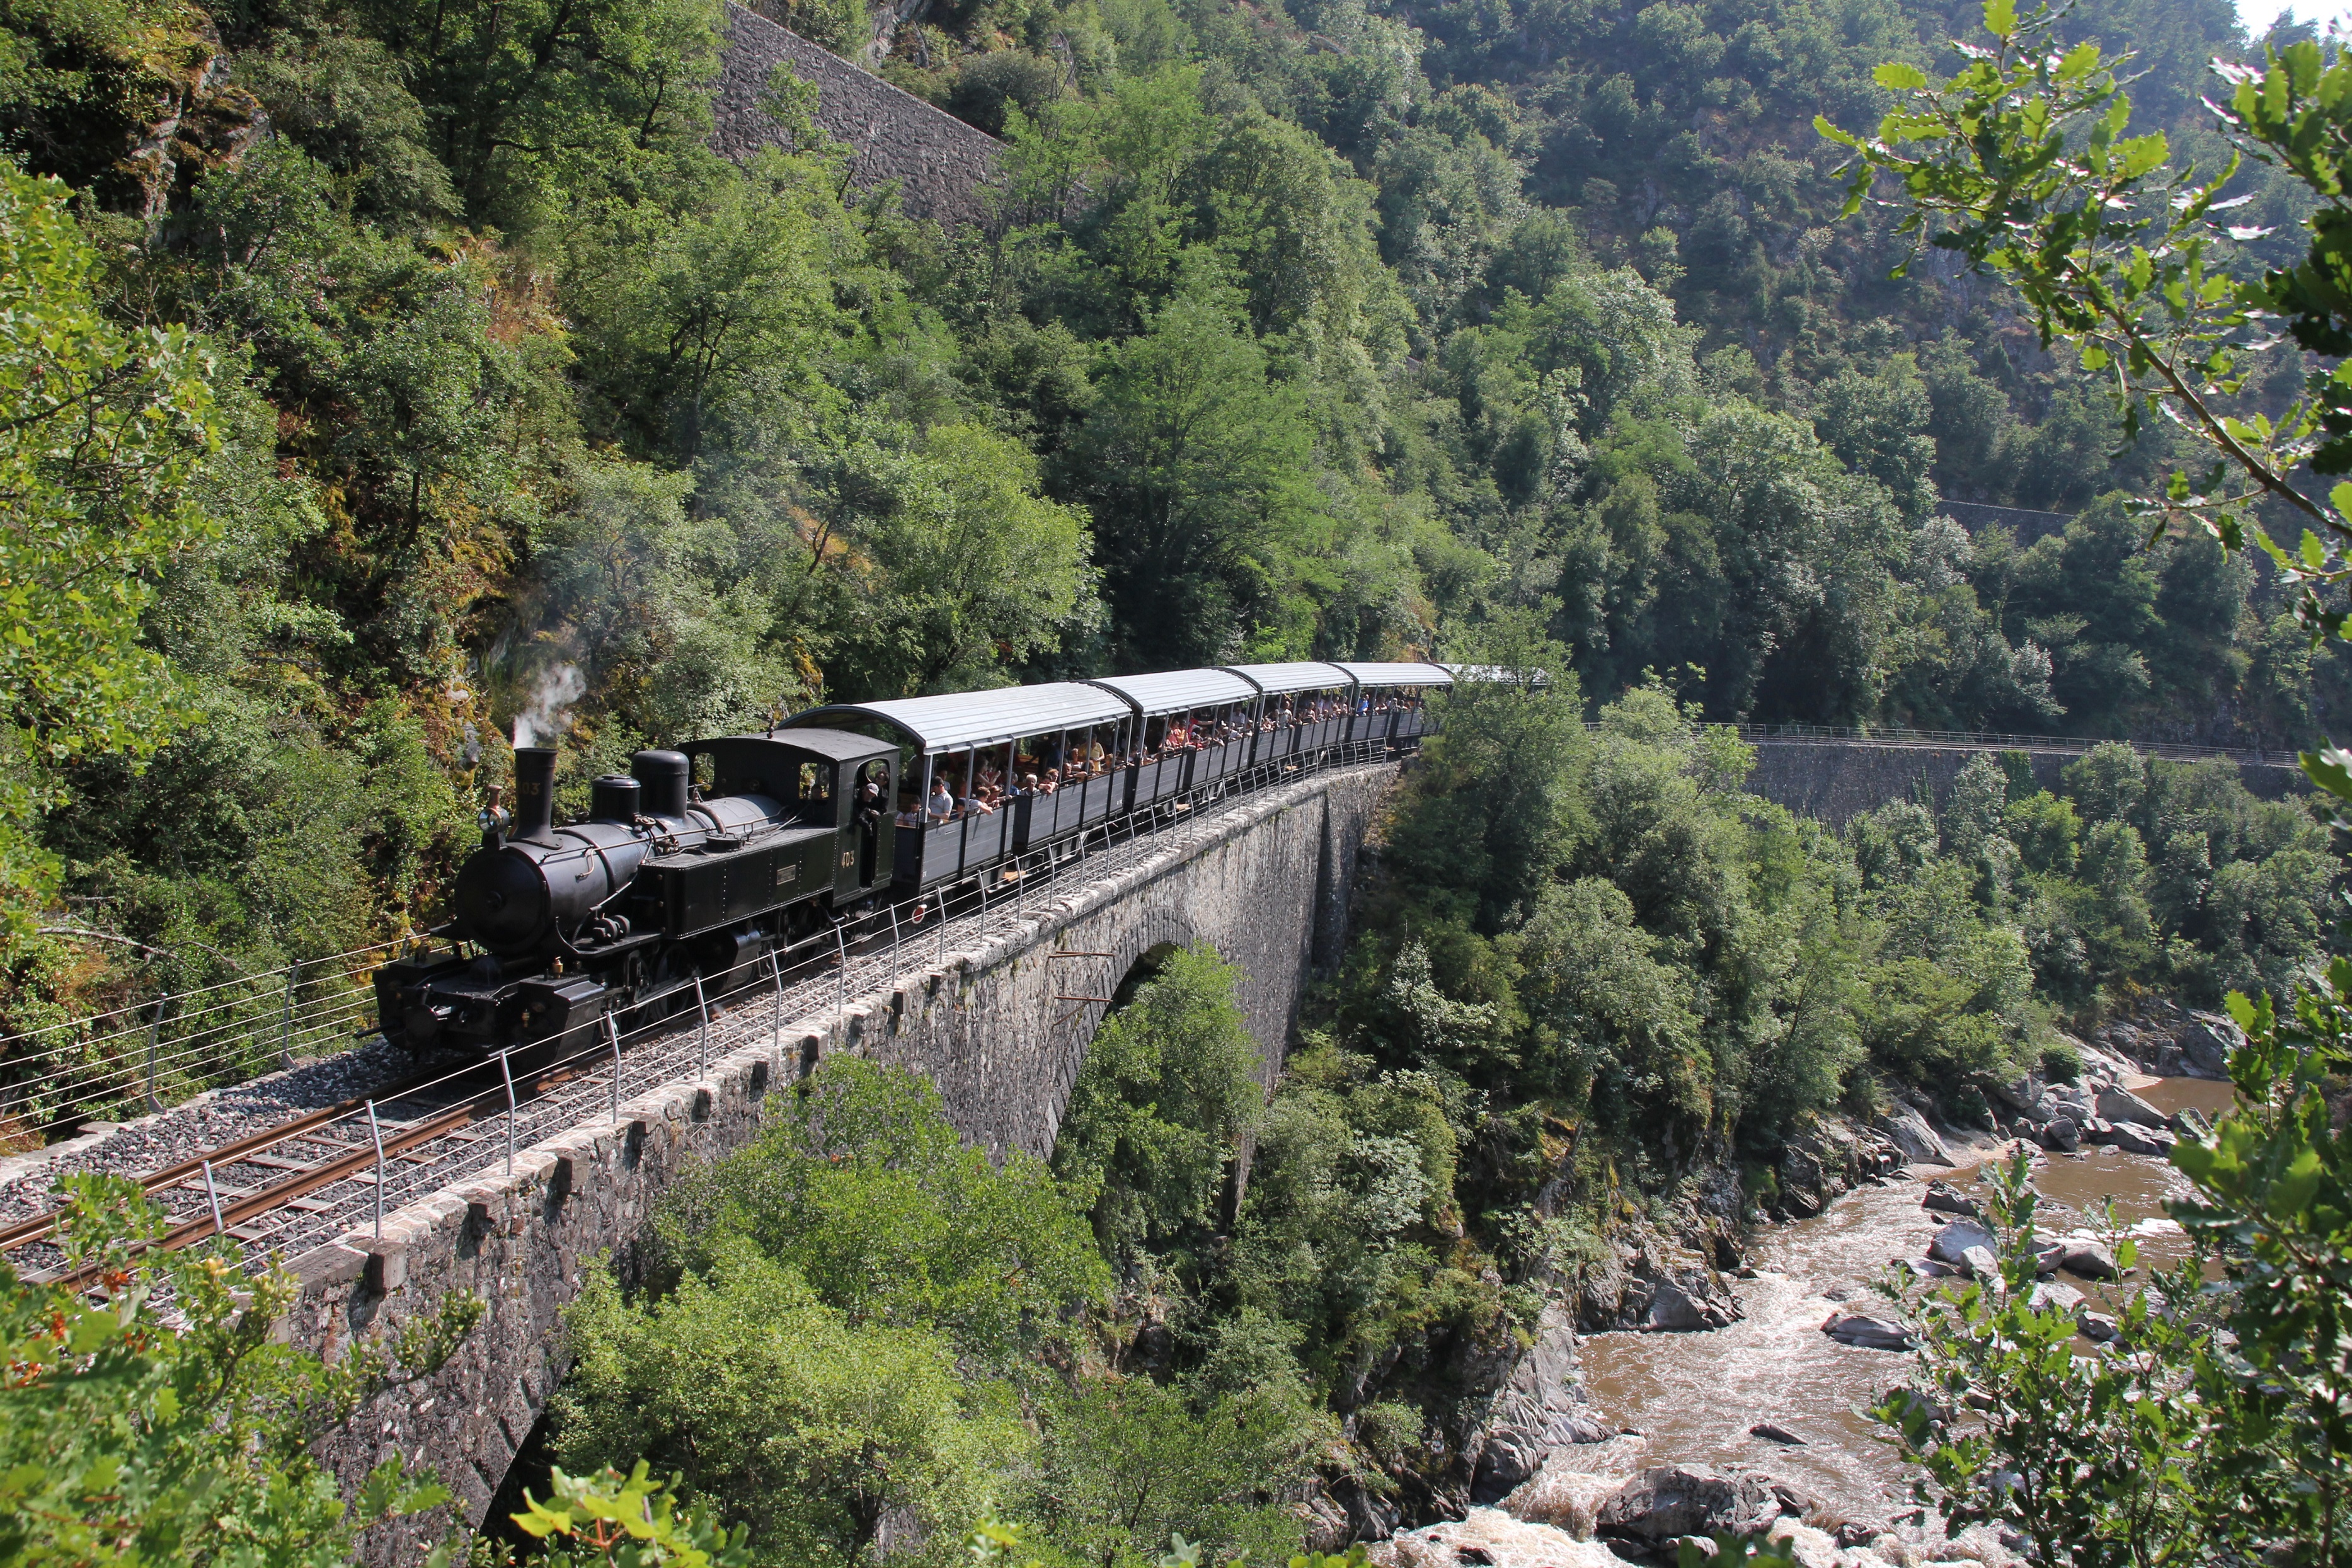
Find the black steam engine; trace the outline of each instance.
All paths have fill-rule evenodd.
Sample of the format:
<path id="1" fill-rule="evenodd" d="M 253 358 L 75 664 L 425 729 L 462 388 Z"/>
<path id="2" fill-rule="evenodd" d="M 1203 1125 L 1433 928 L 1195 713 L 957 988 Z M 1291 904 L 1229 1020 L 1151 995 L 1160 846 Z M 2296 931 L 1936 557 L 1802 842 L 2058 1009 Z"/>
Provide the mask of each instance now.
<path id="1" fill-rule="evenodd" d="M 836 730 L 804 729 L 781 738 L 746 735 L 635 755 L 631 773 L 595 779 L 587 821 L 553 826 L 553 750 L 517 748 L 512 823 L 487 831 L 456 882 L 453 920 L 434 932 L 451 946 L 390 963 L 373 977 L 385 1036 L 417 1052 L 440 1046 L 486 1051 L 553 1040 L 688 986 L 696 975 L 722 976 L 822 927 L 887 890 L 888 809 L 897 793 L 898 747 Z"/>

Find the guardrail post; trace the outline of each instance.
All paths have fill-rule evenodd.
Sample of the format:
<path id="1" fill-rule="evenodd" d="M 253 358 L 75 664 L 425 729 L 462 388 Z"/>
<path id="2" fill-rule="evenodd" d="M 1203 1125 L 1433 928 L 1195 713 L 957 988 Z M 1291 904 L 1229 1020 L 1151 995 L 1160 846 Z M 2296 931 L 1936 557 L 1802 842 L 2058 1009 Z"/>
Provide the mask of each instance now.
<path id="1" fill-rule="evenodd" d="M 374 1173 L 373 1223 L 375 1239 L 381 1241 L 385 1176 L 383 1147 L 374 1102 L 371 1100 L 366 1103 L 366 1111 L 375 1158 Z"/>
<path id="2" fill-rule="evenodd" d="M 279 1064 L 281 1068 L 291 1067 L 290 1044 L 297 971 L 299 960 L 289 966 L 283 1000 Z"/>
<path id="3" fill-rule="evenodd" d="M 167 994 L 158 1000 L 151 1027 L 146 1060 L 144 1097 L 147 1107 L 152 1113 L 163 1109 L 156 1091 L 161 1024 L 171 998 Z"/>
<path id="4" fill-rule="evenodd" d="M 211 1161 L 201 1161 L 206 1194 L 215 1237 L 221 1235 L 225 1228 L 222 1211 L 218 1197 Z"/>
<path id="5" fill-rule="evenodd" d="M 509 1176 L 513 1174 L 516 1136 L 515 1120 L 517 1112 L 516 1100 L 510 1071 L 508 1051 L 502 1049 L 499 1055 L 507 1103 L 506 1152 L 506 1172 Z"/>
<path id="6" fill-rule="evenodd" d="M 604 1017 L 612 1049 L 613 1059 L 612 1116 L 616 1124 L 620 1119 L 620 1100 L 622 1068 L 622 1055 L 620 1040 L 613 1014 L 608 1011 Z"/>
<path id="7" fill-rule="evenodd" d="M 694 978 L 695 994 L 697 998 L 698 1035 L 698 1042 L 697 1079 L 700 1078 L 705 1072 L 709 1043 L 709 1012 L 701 975 L 698 972 Z"/>
<path id="8" fill-rule="evenodd" d="M 837 988 L 838 1009 L 845 1014 L 847 1001 L 848 961 L 842 925 L 836 921 L 834 929 L 836 939 L 837 959 Z"/>
<path id="9" fill-rule="evenodd" d="M 772 1049 L 779 1057 L 779 1071 L 781 1071 L 781 1030 L 785 1006 L 784 991 L 777 951 L 772 946 L 767 955 L 775 992 L 772 1022 Z"/>
<path id="10" fill-rule="evenodd" d="M 891 977 L 895 980 L 900 967 L 901 938 L 900 925 L 895 902 L 888 906 L 891 921 L 893 940 L 892 945 Z"/>

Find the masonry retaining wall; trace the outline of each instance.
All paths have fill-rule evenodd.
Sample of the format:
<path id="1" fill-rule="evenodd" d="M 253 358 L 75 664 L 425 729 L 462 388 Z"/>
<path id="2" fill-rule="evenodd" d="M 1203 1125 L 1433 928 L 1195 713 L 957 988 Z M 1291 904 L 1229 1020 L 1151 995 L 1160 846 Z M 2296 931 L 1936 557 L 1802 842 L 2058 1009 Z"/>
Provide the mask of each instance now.
<path id="1" fill-rule="evenodd" d="M 1797 812 L 1837 826 L 1893 800 L 1917 798 L 1924 789 L 1940 810 L 1953 781 L 1974 756 L 1997 748 L 1910 744 L 1877 746 L 1852 740 L 1818 741 L 1773 739 L 1753 743 L 1758 763 L 1747 784 L 1751 791 Z M 2277 765 L 2219 763 L 2232 768 L 2251 792 L 2263 799 L 2281 799 L 2307 788 L 2300 770 Z M 2078 750 L 2038 747 L 2026 751 L 2036 784 L 2056 792 L 2064 766 L 2084 754 Z"/>
<path id="2" fill-rule="evenodd" d="M 851 148 L 848 180 L 861 190 L 897 181 L 903 213 L 953 227 L 989 222 L 987 190 L 996 177 L 996 159 L 1003 146 L 996 139 L 730 1 L 720 77 L 714 96 L 714 149 L 740 160 L 781 141 L 781 128 L 762 106 L 772 71 L 781 64 L 819 89 L 815 121 L 829 136 Z"/>
<path id="3" fill-rule="evenodd" d="M 838 1011 L 774 1028 L 758 1009 L 725 1021 L 736 1042 L 698 1082 L 677 1084 L 622 1105 L 616 1123 L 589 1124 L 517 1155 L 514 1171 L 447 1188 L 385 1218 L 382 1240 L 356 1234 L 297 1261 L 304 1294 L 283 1332 L 331 1356 L 464 1290 L 488 1303 L 483 1321 L 440 1374 L 376 1398 L 324 1447 L 327 1458 L 347 1487 L 394 1453 L 440 1473 L 467 1523 L 478 1523 L 563 1372 L 560 1316 L 601 1254 L 630 1244 L 663 1192 L 688 1162 L 740 1148 L 759 1130 L 763 1101 L 807 1061 L 840 1049 L 916 1068 L 934 1078 L 960 1130 L 989 1148 L 1047 1153 L 1103 1006 L 1055 998 L 1106 996 L 1160 944 L 1211 943 L 1243 972 L 1240 1000 L 1261 1046 L 1269 1083 L 1313 973 L 1339 958 L 1356 865 L 1397 770 L 1381 765 L 1329 773 L 1211 811 L 1139 862 L 1093 883 L 1079 881 L 972 953 L 957 953 Z M 437 1524 L 382 1528 L 368 1542 L 369 1562 L 408 1562 Z M 1055 951 L 1107 956 L 1049 958 Z"/>

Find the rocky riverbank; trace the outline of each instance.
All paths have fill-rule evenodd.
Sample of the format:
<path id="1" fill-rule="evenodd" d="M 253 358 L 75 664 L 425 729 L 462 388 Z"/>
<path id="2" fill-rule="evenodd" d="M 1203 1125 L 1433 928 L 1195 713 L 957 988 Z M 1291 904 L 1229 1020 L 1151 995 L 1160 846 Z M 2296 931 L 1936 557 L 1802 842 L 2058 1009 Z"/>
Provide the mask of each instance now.
<path id="1" fill-rule="evenodd" d="M 2043 1291 L 2076 1310 L 2087 1340 L 2102 1339 L 2114 1259 L 2074 1213 L 2108 1197 L 2161 1254 L 2161 1202 L 2180 1189 L 2162 1154 L 2228 1100 L 2215 1077 L 2237 1033 L 2228 1019 L 2156 1003 L 2093 1032 L 2031 1074 L 1960 1092 L 1952 1102 L 1909 1095 L 1867 1123 L 1825 1118 L 1790 1140 L 1769 1171 L 1698 1177 L 1664 1220 L 1625 1225 L 1579 1278 L 1561 1281 L 1534 1338 L 1492 1400 L 1475 1446 L 1475 1478 L 1461 1517 L 1389 1536 L 1375 1556 L 1394 1568 L 1447 1568 L 1469 1563 L 1549 1568 L 1672 1561 L 1681 1537 L 1769 1528 L 1810 1568 L 1917 1568 L 1921 1563 L 2016 1563 L 2022 1541 L 1981 1529 L 1951 1540 L 1906 1500 L 1893 1461 L 1859 1410 L 1903 1377 L 1908 1328 L 1867 1286 L 1896 1260 L 1911 1264 L 1920 1286 L 1991 1267 L 1990 1235 L 1979 1225 L 1974 1168 L 2024 1146 L 2047 1201 Z M 1973 1092 L 1974 1126 L 1953 1116 Z"/>

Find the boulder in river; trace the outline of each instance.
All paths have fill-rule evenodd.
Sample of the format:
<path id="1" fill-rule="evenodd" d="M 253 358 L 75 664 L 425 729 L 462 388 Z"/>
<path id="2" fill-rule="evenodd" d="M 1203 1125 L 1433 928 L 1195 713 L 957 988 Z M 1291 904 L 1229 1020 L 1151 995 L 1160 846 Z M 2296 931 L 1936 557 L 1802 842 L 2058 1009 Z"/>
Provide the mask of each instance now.
<path id="1" fill-rule="evenodd" d="M 2111 1315 L 2092 1311 L 2078 1310 L 2076 1314 L 2077 1329 L 2085 1337 L 2098 1343 L 2105 1343 L 2116 1339 L 2119 1332 L 2118 1321 Z"/>
<path id="2" fill-rule="evenodd" d="M 1900 1105 L 1874 1118 L 1874 1124 L 1894 1144 L 1908 1162 L 1949 1166 L 1957 1165 L 1947 1146 L 1916 1110 Z"/>
<path id="3" fill-rule="evenodd" d="M 2082 1141 L 2079 1126 L 2072 1117 L 2058 1114 L 2042 1128 L 2042 1134 L 2045 1146 L 2056 1151 L 2071 1153 L 2080 1148 Z"/>
<path id="4" fill-rule="evenodd" d="M 2136 1093 L 2120 1087 L 2100 1090 L 2095 1106 L 2099 1116 L 2111 1123 L 2158 1127 L 2165 1126 L 2167 1116 Z"/>
<path id="5" fill-rule="evenodd" d="M 1964 1253 L 1971 1247 L 1980 1247 L 1990 1250 L 1995 1245 L 1995 1239 L 1989 1228 L 1977 1220 L 1957 1219 L 1941 1227 L 1929 1245 L 1928 1256 L 1935 1260 L 1958 1267 L 1965 1262 Z"/>
<path id="6" fill-rule="evenodd" d="M 1981 1218 L 1981 1209 L 1978 1203 L 1948 1181 L 1938 1178 L 1928 1182 L 1921 1207 L 1929 1210 L 1976 1218 Z"/>
<path id="7" fill-rule="evenodd" d="M 1654 1544 L 1689 1535 L 1743 1534 L 1763 1530 L 1780 1515 L 1780 1503 L 1769 1486 L 1753 1475 L 1726 1476 L 1711 1470 L 1680 1466 L 1652 1467 L 1626 1483 L 1600 1508 L 1595 1527 L 1602 1533 L 1631 1537 Z"/>
<path id="8" fill-rule="evenodd" d="M 1904 1325 L 1861 1312 L 1832 1312 L 1822 1326 L 1823 1332 L 1842 1343 L 1865 1348 L 1893 1351 L 1906 1351 L 1916 1347 L 1917 1341 Z"/>
<path id="9" fill-rule="evenodd" d="M 2174 1134 L 2164 1128 L 2122 1124 L 2116 1124 L 2112 1138 L 2115 1146 L 2126 1153 L 2152 1156 L 2160 1156 L 2168 1153 L 2178 1140 Z"/>
<path id="10" fill-rule="evenodd" d="M 1961 1260 L 1965 1271 L 1978 1281 L 1989 1283 L 1998 1283 L 2002 1279 L 1999 1260 L 1990 1249 L 1983 1246 L 1970 1246 L 1963 1250 Z"/>
<path id="11" fill-rule="evenodd" d="M 2174 1113 L 2168 1120 L 2168 1126 L 2178 1137 L 2201 1139 L 2210 1133 L 2210 1123 L 2196 1107 L 2185 1107 Z"/>
<path id="12" fill-rule="evenodd" d="M 2035 1284 L 2026 1304 L 2036 1311 L 2053 1309 L 2073 1312 L 2085 1300 L 2081 1291 L 2059 1281 L 2044 1281 Z"/>
<path id="13" fill-rule="evenodd" d="M 2095 1280 L 2116 1278 L 2120 1270 L 2112 1252 L 2104 1244 L 2095 1241 L 2068 1241 L 2060 1261 L 2061 1267 L 2081 1277 Z"/>

